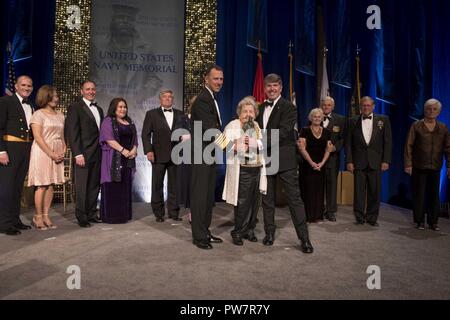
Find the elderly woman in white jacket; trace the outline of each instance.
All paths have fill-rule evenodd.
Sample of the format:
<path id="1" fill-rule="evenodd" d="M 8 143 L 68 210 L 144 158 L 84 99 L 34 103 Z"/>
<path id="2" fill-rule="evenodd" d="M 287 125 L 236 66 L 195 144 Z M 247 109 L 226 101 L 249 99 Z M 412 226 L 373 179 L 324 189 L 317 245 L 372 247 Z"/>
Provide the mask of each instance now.
<path id="1" fill-rule="evenodd" d="M 234 142 L 233 146 L 227 154 L 227 161 L 225 183 L 222 198 L 228 203 L 234 206 L 235 227 L 231 232 L 232 240 L 235 245 L 243 245 L 243 239 L 247 239 L 252 242 L 258 242 L 254 232 L 259 205 L 259 201 L 260 193 L 266 194 L 267 184 L 267 180 L 265 174 L 265 167 L 262 152 L 262 136 L 261 131 L 255 119 L 258 113 L 258 109 L 255 101 L 253 97 L 249 96 L 240 101 L 237 108 L 238 119 L 232 121 L 225 127 L 224 134 L 229 140 Z"/>

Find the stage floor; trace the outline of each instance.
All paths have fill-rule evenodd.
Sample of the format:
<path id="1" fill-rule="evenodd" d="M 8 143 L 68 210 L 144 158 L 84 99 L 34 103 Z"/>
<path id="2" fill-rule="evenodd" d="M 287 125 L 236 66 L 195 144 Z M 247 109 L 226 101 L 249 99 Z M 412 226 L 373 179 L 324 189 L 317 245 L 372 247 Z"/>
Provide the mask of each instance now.
<path id="1" fill-rule="evenodd" d="M 73 206 L 63 215 L 62 205 L 56 205 L 51 212 L 58 229 L 45 231 L 29 230 L 16 237 L 0 234 L 0 299 L 231 299 L 450 299 L 450 220 L 440 219 L 441 232 L 415 230 L 410 211 L 382 204 L 378 228 L 367 225 L 355 226 L 351 207 L 340 207 L 336 223 L 328 222 L 310 225 L 310 236 L 316 252 L 306 256 L 300 250 L 287 208 L 277 208 L 277 230 L 275 244 L 271 247 L 262 246 L 263 230 L 261 209 L 257 229 L 258 243 L 245 242 L 243 247 L 233 246 L 229 232 L 233 228 L 232 207 L 220 202 L 214 210 L 212 233 L 224 238 L 224 243 L 215 245 L 213 250 L 202 250 L 192 245 L 190 226 L 186 218 L 177 223 L 167 220 L 163 223 L 156 223 L 149 204 L 134 203 L 134 220 L 124 225 L 95 224 L 92 228 L 82 229 L 75 222 Z M 81 273 L 81 289 L 68 290 L 68 266 L 79 266 Z M 369 290 L 366 283 L 371 274 L 366 273 L 370 265 L 379 266 L 381 290 Z M 33 213 L 31 209 L 24 212 L 24 222 L 29 223 Z"/>

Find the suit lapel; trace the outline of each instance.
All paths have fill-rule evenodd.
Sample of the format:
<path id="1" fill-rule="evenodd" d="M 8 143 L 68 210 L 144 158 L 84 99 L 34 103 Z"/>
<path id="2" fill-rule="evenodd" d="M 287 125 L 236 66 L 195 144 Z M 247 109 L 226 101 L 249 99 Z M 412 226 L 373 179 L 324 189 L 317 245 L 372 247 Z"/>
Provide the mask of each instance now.
<path id="1" fill-rule="evenodd" d="M 89 105 L 88 107 L 84 101 L 83 99 L 82 102 L 83 109 L 92 120 L 93 120 L 97 127 L 97 125 L 95 117 L 89 107 Z"/>
<path id="2" fill-rule="evenodd" d="M 258 124 L 261 129 L 265 128 L 263 126 L 263 118 L 265 107 L 265 103 L 261 103 L 259 106 L 259 113 L 257 119 Z"/>
<path id="3" fill-rule="evenodd" d="M 356 121 L 356 127 L 358 132 L 360 136 L 360 139 L 362 139 L 362 142 L 367 145 L 366 141 L 365 141 L 362 125 L 362 116 L 359 116 L 357 120 Z"/>
<path id="4" fill-rule="evenodd" d="M 170 131 L 173 131 L 176 126 L 177 122 L 178 124 L 179 118 L 180 117 L 178 112 L 175 112 L 175 109 L 173 109 L 173 117 L 172 130 Z"/>
<path id="5" fill-rule="evenodd" d="M 374 140 L 375 136 L 377 133 L 377 128 L 378 116 L 377 118 L 375 114 L 373 114 L 373 122 L 372 133 L 370 141 L 368 145 L 372 144 Z"/>
<path id="6" fill-rule="evenodd" d="M 161 122 L 165 124 L 166 128 L 170 131 L 171 130 L 166 118 L 164 114 L 164 112 L 163 112 L 161 107 L 159 107 L 158 114 L 160 116 L 161 120 Z M 175 118 L 174 120 L 173 124 L 175 122 Z"/>
<path id="7" fill-rule="evenodd" d="M 275 117 L 276 115 L 279 111 L 280 106 L 281 102 L 281 97 L 274 106 L 267 123 L 267 128 L 269 128 L 271 123 Z"/>

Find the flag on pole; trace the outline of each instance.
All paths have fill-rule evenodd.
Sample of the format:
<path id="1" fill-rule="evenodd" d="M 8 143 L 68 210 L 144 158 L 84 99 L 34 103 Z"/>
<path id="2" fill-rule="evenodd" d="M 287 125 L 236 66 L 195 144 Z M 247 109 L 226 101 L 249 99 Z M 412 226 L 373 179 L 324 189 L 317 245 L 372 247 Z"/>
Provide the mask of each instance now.
<path id="1" fill-rule="evenodd" d="M 361 92 L 360 71 L 360 58 L 359 54 L 361 50 L 359 46 L 357 46 L 356 53 L 355 61 L 356 63 L 355 73 L 356 73 L 355 77 L 355 81 L 354 90 L 351 100 L 351 104 L 350 109 L 349 116 L 353 116 L 361 114 L 360 113 L 360 108 Z"/>
<path id="2" fill-rule="evenodd" d="M 290 85 L 290 89 L 289 94 L 290 92 L 290 98 L 291 102 L 296 110 L 297 110 L 296 99 L 296 94 L 294 90 L 294 82 L 293 77 L 294 73 L 293 64 L 293 58 L 292 49 L 293 45 L 291 40 L 289 43 L 289 50 L 288 54 L 290 70 L 289 71 L 290 77 L 289 75 Z M 299 136 L 298 129 L 297 120 L 294 126 L 294 130 L 297 138 Z"/>
<path id="3" fill-rule="evenodd" d="M 7 95 L 11 96 L 13 95 L 15 91 L 15 87 L 14 87 L 16 79 L 15 75 L 14 64 L 13 58 L 11 50 L 11 43 L 8 43 L 7 47 L 8 61 L 7 63 L 8 75 L 6 82 L 4 94 Z"/>
<path id="4" fill-rule="evenodd" d="M 329 96 L 329 84 L 326 63 L 328 49 L 325 47 L 324 46 L 323 55 L 323 61 L 322 80 L 321 85 L 320 100 L 324 99 L 325 97 Z"/>
<path id="5" fill-rule="evenodd" d="M 293 58 L 292 49 L 293 45 L 291 40 L 289 43 L 289 53 L 288 51 L 289 65 L 290 66 L 289 73 L 290 89 L 289 91 L 290 95 L 290 99 L 292 103 L 296 106 L 295 95 L 294 88 L 293 73 L 294 75 L 293 68 Z"/>
<path id="6" fill-rule="evenodd" d="M 263 70 L 262 57 L 260 45 L 260 43 L 258 40 L 258 59 L 253 88 L 253 95 L 258 103 L 260 104 L 260 103 L 264 102 L 265 98 L 264 85 L 264 75 Z"/>

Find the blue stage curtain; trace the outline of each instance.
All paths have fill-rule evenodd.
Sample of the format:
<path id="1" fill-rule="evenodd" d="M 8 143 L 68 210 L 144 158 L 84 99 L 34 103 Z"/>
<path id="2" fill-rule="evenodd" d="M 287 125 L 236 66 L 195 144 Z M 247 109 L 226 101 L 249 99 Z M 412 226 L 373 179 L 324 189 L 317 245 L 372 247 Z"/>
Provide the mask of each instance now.
<path id="1" fill-rule="evenodd" d="M 348 0 L 335 0 L 331 1 L 324 1 L 324 19 L 326 34 L 326 43 L 328 50 L 327 62 L 328 62 L 330 73 L 330 82 L 340 86 L 350 88 L 352 83 L 351 65 L 353 60 L 352 59 L 350 37 L 351 35 L 349 15 L 350 11 L 350 4 Z M 330 90 L 334 96 L 334 92 Z"/>
<path id="2" fill-rule="evenodd" d="M 299 0 L 295 2 L 295 45 L 294 49 L 295 55 L 295 65 L 297 70 L 311 76 L 315 76 L 316 70 L 316 0 Z"/>
<path id="3" fill-rule="evenodd" d="M 448 18 L 450 17 L 450 2 L 444 0 L 440 1 L 433 1 L 432 6 L 431 14 L 432 28 L 432 42 L 431 46 L 433 51 L 432 56 L 432 89 L 431 87 L 432 97 L 438 99 L 442 104 L 442 111 L 439 120 L 450 126 L 450 40 L 450 26 Z M 446 176 L 446 169 L 444 165 L 441 175 L 441 202 L 449 201 L 449 190 L 448 186 L 449 182 Z"/>
<path id="4" fill-rule="evenodd" d="M 346 116 L 354 84 L 354 63 L 356 44 L 361 47 L 361 71 L 362 95 L 377 96 L 377 86 L 380 99 L 394 100 L 395 106 L 377 99 L 375 112 L 389 115 L 392 124 L 394 151 L 390 170 L 383 174 L 382 200 L 388 202 L 390 198 L 408 188 L 408 198 L 412 198 L 410 190 L 410 177 L 403 172 L 403 149 L 407 133 L 414 117 L 422 117 L 423 101 L 433 96 L 442 101 L 444 107 L 440 119 L 450 125 L 450 78 L 449 28 L 450 2 L 445 0 L 398 0 L 394 1 L 380 0 L 322 0 L 325 8 L 344 6 L 340 10 L 348 13 L 344 17 L 327 9 L 324 11 L 327 34 L 327 45 L 330 49 L 328 61 L 328 67 L 332 75 L 332 80 L 340 78 L 339 85 L 331 83 L 330 90 L 336 102 L 336 111 Z M 256 64 L 256 51 L 246 46 L 246 37 L 248 1 L 219 0 L 219 16 L 217 54 L 217 62 L 225 68 L 225 83 L 222 95 L 226 103 L 222 105 L 225 121 L 229 121 L 234 115 L 237 102 L 246 95 L 251 94 Z M 302 1 L 268 1 L 268 53 L 263 54 L 264 74 L 274 72 L 280 74 L 284 81 L 283 97 L 287 97 L 289 69 L 287 54 L 289 40 L 294 40 L 295 29 L 303 22 L 296 14 L 296 6 L 301 7 Z M 300 127 L 306 124 L 306 117 L 310 109 L 316 106 L 316 77 L 296 71 L 294 78 Z M 380 6 L 381 10 L 382 27 L 386 26 L 386 30 L 370 30 L 366 27 L 367 7 L 374 4 Z M 348 89 L 340 85 L 348 79 L 345 69 L 351 69 L 350 81 L 352 88 Z M 340 37 L 330 35 L 330 29 L 337 34 L 339 27 L 349 31 L 340 33 Z M 346 60 L 350 67 L 342 69 L 341 62 Z M 445 185 L 446 179 L 443 179 L 442 195 L 446 192 Z M 345 56 L 348 45 L 346 41 L 350 43 L 350 52 Z M 376 36 L 382 34 L 377 44 Z M 336 49 L 344 44 L 344 49 Z M 377 66 L 380 71 L 377 78 Z"/>
<path id="5" fill-rule="evenodd" d="M 262 51 L 267 51 L 267 0 L 249 0 L 248 3 L 247 45 L 257 49 L 260 47 Z"/>
<path id="6" fill-rule="evenodd" d="M 1 16 L 2 20 L 1 39 L 1 46 L 0 50 L 2 53 L 1 59 L 2 93 L 4 92 L 4 88 L 6 72 L 6 59 L 5 52 L 7 43 L 15 41 L 21 36 L 28 37 L 28 33 L 21 31 L 29 29 L 27 24 L 31 23 L 31 39 L 27 39 L 26 43 L 30 44 L 31 53 L 31 57 L 16 61 L 15 66 L 16 76 L 26 74 L 32 77 L 35 89 L 33 96 L 41 85 L 46 84 L 51 84 L 53 77 L 53 51 L 56 2 L 52 0 L 24 0 L 19 2 L 18 1 L 1 1 Z M 16 21 L 21 21 L 18 17 L 27 13 L 30 9 L 30 16 L 23 20 L 23 25 L 18 25 Z"/>

